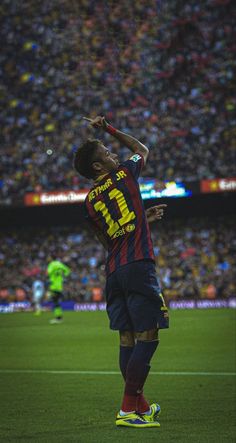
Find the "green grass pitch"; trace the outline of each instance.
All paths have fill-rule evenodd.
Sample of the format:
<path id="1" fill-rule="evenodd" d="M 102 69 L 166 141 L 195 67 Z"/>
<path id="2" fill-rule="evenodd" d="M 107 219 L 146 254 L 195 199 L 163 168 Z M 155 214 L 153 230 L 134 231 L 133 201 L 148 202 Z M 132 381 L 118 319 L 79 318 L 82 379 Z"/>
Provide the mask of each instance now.
<path id="1" fill-rule="evenodd" d="M 57 443 L 71 442 L 84 443 L 147 443 L 151 442 L 166 443 L 236 443 L 236 431 L 234 425 L 236 421 L 235 368 L 236 359 L 235 332 L 235 310 L 206 310 L 174 311 L 170 312 L 171 328 L 160 333 L 160 345 L 152 361 L 152 371 L 146 384 L 145 394 L 150 401 L 158 401 L 162 406 L 161 429 L 138 429 L 116 428 L 114 424 L 115 414 L 119 410 L 123 389 L 123 382 L 120 374 L 102 374 L 101 371 L 118 372 L 118 333 L 109 331 L 107 318 L 105 312 L 66 312 L 64 324 L 58 325 L 49 325 L 51 314 L 47 312 L 36 318 L 32 313 L 1 314 L 0 319 L 0 346 L 1 352 L 0 375 L 1 384 L 0 389 L 0 441 L 4 443 L 10 442 Z M 85 371 L 95 371 L 91 375 Z"/>

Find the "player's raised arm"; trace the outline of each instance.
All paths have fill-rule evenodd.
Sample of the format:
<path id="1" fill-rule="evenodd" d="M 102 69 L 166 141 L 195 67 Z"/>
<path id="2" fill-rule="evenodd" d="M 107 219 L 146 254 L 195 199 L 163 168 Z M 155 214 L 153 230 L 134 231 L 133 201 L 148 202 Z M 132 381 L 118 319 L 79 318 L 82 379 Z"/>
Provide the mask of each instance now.
<path id="1" fill-rule="evenodd" d="M 90 125 L 96 128 L 100 128 L 107 132 L 132 151 L 133 153 L 142 155 L 142 156 L 144 160 L 144 164 L 146 163 L 149 152 L 149 149 L 143 144 L 135 138 L 134 137 L 116 129 L 106 122 L 105 117 L 98 116 L 94 119 L 86 118 L 87 117 L 83 118 L 88 121 Z"/>

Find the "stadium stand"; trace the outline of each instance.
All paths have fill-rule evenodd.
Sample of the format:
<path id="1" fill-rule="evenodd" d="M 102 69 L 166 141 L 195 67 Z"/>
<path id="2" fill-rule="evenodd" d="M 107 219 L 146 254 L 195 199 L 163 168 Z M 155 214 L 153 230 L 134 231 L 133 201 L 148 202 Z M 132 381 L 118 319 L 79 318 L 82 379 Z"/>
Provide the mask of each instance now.
<path id="1" fill-rule="evenodd" d="M 144 174 L 163 180 L 181 179 L 188 180 L 234 176 L 235 109 L 236 101 L 233 89 L 233 80 L 235 69 L 235 14 L 232 0 L 215 0 L 179 2 L 175 0 L 170 2 L 151 0 L 127 0 L 100 2 L 83 0 L 79 2 L 26 0 L 22 3 L 2 0 L 0 7 L 1 70 L 1 134 L 0 197 L 1 203 L 13 196 L 23 196 L 25 192 L 60 189 L 76 189 L 87 186 L 86 181 L 76 175 L 72 168 L 73 151 L 91 132 L 81 120 L 83 115 L 105 114 L 114 125 L 133 134 L 151 147 L 150 158 Z M 116 142 L 106 135 L 105 140 L 115 151 L 119 149 Z M 121 149 L 121 156 L 127 155 L 126 149 Z"/>
<path id="2" fill-rule="evenodd" d="M 227 298 L 235 296 L 236 286 L 236 265 L 235 261 L 236 243 L 234 233 L 235 220 L 232 216 L 215 220 L 203 218 L 185 220 L 165 221 L 153 228 L 152 233 L 158 273 L 167 300 L 213 298 Z M 104 266 L 105 252 L 102 246 L 96 242 L 90 232 L 83 228 L 59 228 L 30 229 L 26 230 L 22 228 L 13 232 L 4 232 L 0 236 L 0 301 L 17 301 L 31 298 L 31 289 L 33 280 L 39 277 L 46 281 L 46 274 L 47 260 L 51 257 L 58 257 L 72 269 L 72 273 L 65 286 L 65 297 L 79 302 L 96 301 L 103 299 L 101 293 L 104 287 L 105 277 Z"/>

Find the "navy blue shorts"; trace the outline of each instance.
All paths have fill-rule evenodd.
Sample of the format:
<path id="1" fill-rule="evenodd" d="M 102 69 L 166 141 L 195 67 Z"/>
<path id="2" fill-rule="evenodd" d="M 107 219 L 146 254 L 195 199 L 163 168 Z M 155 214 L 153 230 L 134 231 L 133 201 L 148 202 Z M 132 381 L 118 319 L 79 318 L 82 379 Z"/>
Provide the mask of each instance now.
<path id="1" fill-rule="evenodd" d="M 110 328 L 115 330 L 141 332 L 157 328 L 162 329 L 169 327 L 169 321 L 168 312 L 161 292 L 156 273 L 154 261 L 149 260 L 143 260 L 130 263 L 119 268 L 107 278 L 106 289 L 107 312 L 110 320 Z"/>

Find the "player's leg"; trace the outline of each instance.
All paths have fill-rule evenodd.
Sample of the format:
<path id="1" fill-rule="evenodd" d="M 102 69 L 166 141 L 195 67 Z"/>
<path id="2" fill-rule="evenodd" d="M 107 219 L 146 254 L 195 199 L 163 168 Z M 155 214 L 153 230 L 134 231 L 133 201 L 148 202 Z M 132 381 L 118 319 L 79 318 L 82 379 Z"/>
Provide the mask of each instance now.
<path id="1" fill-rule="evenodd" d="M 117 415 L 116 422 L 116 426 L 145 427 L 159 427 L 160 425 L 157 419 L 158 413 L 161 411 L 159 405 L 155 404 L 149 406 L 143 395 L 143 387 L 149 372 L 151 359 L 156 349 L 158 341 L 158 332 L 155 330 L 154 330 L 136 334 L 139 336 L 135 344 L 134 339 L 134 334 L 128 331 L 124 332 L 120 332 L 121 344 L 126 345 L 122 347 L 128 349 L 131 353 L 127 352 L 125 356 L 125 365 L 121 368 L 123 376 L 125 379 L 125 389 L 121 409 Z"/>
<path id="2" fill-rule="evenodd" d="M 133 332 L 129 331 L 120 331 L 120 352 L 119 359 L 120 369 L 124 379 L 124 381 L 126 381 L 126 377 L 127 367 L 135 346 L 136 339 L 137 335 Z M 143 392 L 140 392 L 137 399 L 137 405 L 136 409 L 141 412 L 145 412 L 149 409 L 149 405 L 144 396 Z M 140 333 L 138 333 L 139 337 Z"/>
<path id="3" fill-rule="evenodd" d="M 62 296 L 62 294 L 58 292 L 53 292 L 52 295 L 53 307 L 54 319 L 50 320 L 51 325 L 52 324 L 61 323 L 63 320 L 63 311 L 60 303 Z"/>
<path id="4" fill-rule="evenodd" d="M 120 286 L 118 285 L 116 277 L 116 271 L 107 279 L 106 290 L 107 312 L 109 317 L 111 329 L 122 331 L 120 334 L 120 367 L 124 380 L 126 377 L 126 369 L 135 344 L 134 335 L 130 318 L 127 308 L 125 297 Z M 141 428 L 146 427 L 158 427 L 159 423 L 153 421 L 152 423 L 141 417 L 134 411 L 133 413 L 123 415 L 117 414 L 116 419 L 116 425 L 121 426 Z"/>
<path id="5" fill-rule="evenodd" d="M 120 369 L 123 376 L 124 380 L 126 379 L 126 371 L 127 365 L 131 355 L 134 348 L 135 342 L 134 332 L 132 331 L 132 327 L 126 305 L 125 300 L 119 288 L 116 288 L 114 283 L 109 289 L 109 291 L 107 287 L 107 312 L 109 317 L 110 323 L 110 328 L 114 330 L 119 330 L 120 334 L 119 362 Z M 114 276 L 109 280 L 114 282 Z"/>
<path id="6" fill-rule="evenodd" d="M 122 289 L 118 282 L 116 272 L 115 272 L 107 279 L 106 290 L 107 311 L 110 321 L 110 329 L 122 331 L 120 334 L 121 339 L 120 354 L 120 367 L 123 377 L 126 378 L 126 369 L 132 353 L 135 344 L 134 335 L 132 324 L 127 306 L 126 298 Z M 116 426 L 138 427 L 158 427 L 159 423 L 158 422 L 146 420 L 138 415 L 135 409 L 128 413 L 122 412 L 117 414 L 116 421 Z"/>
<path id="7" fill-rule="evenodd" d="M 110 328 L 114 330 L 119 330 L 120 336 L 119 363 L 120 369 L 123 376 L 124 380 L 126 379 L 126 370 L 128 362 L 134 348 L 135 340 L 134 333 L 132 329 L 132 325 L 129 314 L 127 308 L 125 297 L 121 288 L 117 282 L 116 273 L 115 271 L 107 280 L 106 287 L 106 291 L 107 311 L 110 322 Z"/>
<path id="8" fill-rule="evenodd" d="M 31 306 L 32 310 L 35 316 L 36 310 L 36 304 L 34 296 L 32 299 Z"/>
<path id="9" fill-rule="evenodd" d="M 143 388 L 149 372 L 151 359 L 156 350 L 159 342 L 158 337 L 158 330 L 156 329 L 136 333 L 137 341 L 134 347 L 126 368 L 126 379 L 124 395 L 121 408 L 121 413 L 127 413 L 132 411 L 136 411 L 140 413 L 148 413 L 150 409 L 149 404 L 144 397 L 143 392 Z"/>
<path id="10" fill-rule="evenodd" d="M 32 302 L 32 306 L 34 313 L 35 316 L 37 316 L 41 314 L 41 307 L 40 302 L 41 298 L 40 293 L 39 295 L 36 291 L 34 294 L 33 292 Z"/>
<path id="11" fill-rule="evenodd" d="M 144 385 L 150 370 L 150 363 L 159 343 L 157 330 L 168 327 L 167 308 L 165 307 L 163 298 L 160 293 L 160 289 L 156 275 L 154 263 L 149 261 L 142 261 L 131 264 L 126 267 L 125 281 L 123 274 L 123 279 L 125 283 L 126 297 L 126 303 L 133 329 L 136 333 L 136 343 L 126 369 L 126 379 L 125 390 L 121 408 L 121 412 L 127 413 L 134 410 L 141 414 L 145 414 L 146 418 L 150 413 L 150 419 L 156 419 L 156 414 L 161 408 L 156 404 L 155 408 L 151 407 L 144 397 L 143 392 Z"/>
<path id="12" fill-rule="evenodd" d="M 135 345 L 135 336 L 133 331 L 120 331 L 120 345 L 119 360 L 119 364 L 121 372 L 125 381 L 126 381 L 126 373 L 127 367 Z"/>
<path id="13" fill-rule="evenodd" d="M 37 316 L 41 314 L 41 305 L 40 300 L 42 299 L 38 298 L 36 303 L 35 304 L 35 315 L 37 315 Z"/>
<path id="14" fill-rule="evenodd" d="M 36 309 L 37 315 L 40 315 L 42 311 L 42 306 L 43 294 L 44 293 L 40 292 L 37 300 Z"/>
<path id="15" fill-rule="evenodd" d="M 147 420 L 157 420 L 160 414 L 161 410 L 159 403 L 154 403 L 150 405 L 144 396 L 143 392 L 145 383 L 149 373 L 151 367 L 150 363 L 153 356 L 159 344 L 159 330 L 157 329 L 141 332 L 136 333 L 137 343 L 138 346 L 142 346 L 144 349 L 151 346 L 153 353 L 149 354 L 149 363 L 146 359 L 146 364 L 144 364 L 145 369 L 144 370 L 143 385 L 140 389 L 140 393 L 137 399 L 137 412 L 143 416 Z M 146 352 L 144 352 L 144 359 L 142 363 L 143 365 L 145 358 Z"/>

